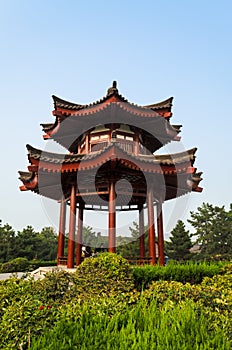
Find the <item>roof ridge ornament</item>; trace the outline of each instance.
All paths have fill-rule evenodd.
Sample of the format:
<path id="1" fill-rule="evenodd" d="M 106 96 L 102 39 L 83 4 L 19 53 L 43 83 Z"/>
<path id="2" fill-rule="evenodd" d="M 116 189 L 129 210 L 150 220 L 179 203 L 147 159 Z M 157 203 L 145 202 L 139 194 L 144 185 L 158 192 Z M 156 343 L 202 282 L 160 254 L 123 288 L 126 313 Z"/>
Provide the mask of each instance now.
<path id="1" fill-rule="evenodd" d="M 107 96 L 113 95 L 114 93 L 118 94 L 117 83 L 117 81 L 113 81 L 112 87 L 110 87 L 107 91 Z"/>

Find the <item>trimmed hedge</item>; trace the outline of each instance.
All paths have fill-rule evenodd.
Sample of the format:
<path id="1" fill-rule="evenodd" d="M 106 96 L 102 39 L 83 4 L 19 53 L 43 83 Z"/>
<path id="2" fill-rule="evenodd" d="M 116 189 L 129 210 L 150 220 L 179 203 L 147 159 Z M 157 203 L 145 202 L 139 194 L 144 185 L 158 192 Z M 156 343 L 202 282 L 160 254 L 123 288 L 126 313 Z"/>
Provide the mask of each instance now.
<path id="1" fill-rule="evenodd" d="M 172 262 L 167 264 L 167 266 L 152 265 L 140 266 L 136 266 L 132 268 L 132 271 L 134 279 L 135 287 L 140 291 L 149 287 L 150 284 L 154 281 L 158 281 L 162 280 L 167 281 L 175 281 L 183 283 L 197 284 L 201 283 L 204 277 L 212 277 L 217 274 L 218 274 L 221 268 L 225 264 L 221 263 L 208 263 L 202 262 L 200 263 L 188 262 L 184 264 L 180 264 Z"/>
<path id="2" fill-rule="evenodd" d="M 30 266 L 30 262 L 25 258 L 19 258 L 16 258 L 8 262 L 1 264 L 0 269 L 0 273 L 6 273 L 17 272 L 21 272 L 28 271 Z"/>
<path id="3" fill-rule="evenodd" d="M 54 261 L 44 261 L 36 260 L 28 261 L 27 258 L 18 257 L 5 263 L 0 264 L 0 273 L 5 273 L 24 272 L 31 271 L 40 267 L 51 266 L 56 266 L 58 262 Z"/>

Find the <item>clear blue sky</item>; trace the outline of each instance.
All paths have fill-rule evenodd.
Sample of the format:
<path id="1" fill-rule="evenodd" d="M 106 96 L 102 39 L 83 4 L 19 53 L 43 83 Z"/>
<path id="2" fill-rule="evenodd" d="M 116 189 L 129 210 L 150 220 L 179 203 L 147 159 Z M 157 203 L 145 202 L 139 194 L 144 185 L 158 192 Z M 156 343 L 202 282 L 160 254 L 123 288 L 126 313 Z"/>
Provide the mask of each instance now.
<path id="1" fill-rule="evenodd" d="M 203 201 L 228 207 L 231 201 L 231 136 L 232 124 L 231 105 L 232 83 L 232 1 L 156 1 L 152 0 L 136 1 L 44 1 L 12 1 L 1 0 L 0 5 L 0 30 L 1 52 L 0 78 L 1 114 L 1 145 L 0 218 L 18 230 L 30 224 L 37 229 L 50 225 L 56 226 L 58 222 L 58 206 L 50 201 L 45 201 L 35 194 L 20 192 L 17 170 L 27 170 L 26 142 L 43 150 L 47 143 L 42 139 L 41 122 L 53 122 L 51 94 L 55 94 L 68 100 L 83 103 L 89 103 L 102 97 L 113 80 L 117 80 L 120 92 L 132 102 L 139 104 L 147 104 L 160 101 L 170 96 L 174 96 L 172 124 L 182 124 L 182 143 L 186 149 L 197 146 L 198 150 L 195 166 L 204 173 L 201 185 L 205 188 L 202 194 L 194 193 L 182 200 L 165 205 L 165 213 L 166 235 L 175 224 L 178 217 L 186 221 L 190 210 L 195 210 Z M 86 224 L 93 225 L 92 218 Z"/>

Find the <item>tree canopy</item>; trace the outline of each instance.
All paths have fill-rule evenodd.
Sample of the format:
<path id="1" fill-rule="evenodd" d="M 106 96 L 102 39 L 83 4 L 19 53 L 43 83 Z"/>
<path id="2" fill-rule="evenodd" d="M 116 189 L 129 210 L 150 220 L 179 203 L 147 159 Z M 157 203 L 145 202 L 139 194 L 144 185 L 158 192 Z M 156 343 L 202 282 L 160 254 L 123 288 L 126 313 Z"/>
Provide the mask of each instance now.
<path id="1" fill-rule="evenodd" d="M 180 219 L 177 223 L 177 224 L 173 230 L 171 232 L 170 241 L 166 243 L 166 252 L 169 258 L 179 261 L 183 261 L 187 260 L 191 258 L 191 254 L 189 251 L 190 247 L 191 249 L 192 244 L 189 232 L 185 228 L 185 224 Z"/>
<path id="2" fill-rule="evenodd" d="M 15 232 L 13 228 L 9 224 L 5 224 L 2 226 L 0 226 L 0 262 L 3 263 L 19 257 L 26 258 L 29 260 L 37 259 L 40 260 L 52 260 L 56 259 L 57 251 L 57 235 L 55 231 L 52 227 L 44 227 L 40 232 L 36 232 L 32 226 L 28 226 L 21 231 Z"/>
<path id="3" fill-rule="evenodd" d="M 230 209 L 227 211 L 224 206 L 220 207 L 218 206 L 214 206 L 208 203 L 203 203 L 201 207 L 198 207 L 196 212 L 191 211 L 190 213 L 191 217 L 188 221 L 193 227 L 196 231 L 191 235 L 196 238 L 196 243 L 199 244 L 201 249 L 200 254 L 201 257 L 215 259 L 230 259 L 232 256 L 232 204 L 230 204 Z"/>

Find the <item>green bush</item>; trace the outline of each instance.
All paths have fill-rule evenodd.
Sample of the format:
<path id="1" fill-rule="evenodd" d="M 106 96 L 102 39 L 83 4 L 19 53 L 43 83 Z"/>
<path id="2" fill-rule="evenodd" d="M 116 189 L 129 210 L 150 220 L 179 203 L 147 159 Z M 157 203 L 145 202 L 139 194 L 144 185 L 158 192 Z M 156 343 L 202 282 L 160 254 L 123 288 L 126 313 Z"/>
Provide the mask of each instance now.
<path id="1" fill-rule="evenodd" d="M 26 258 L 22 258 L 18 257 L 20 258 L 16 258 L 8 262 L 2 264 L 0 268 L 1 268 L 0 272 L 3 273 L 17 272 L 26 271 L 29 269 L 30 263 Z"/>
<path id="2" fill-rule="evenodd" d="M 31 260 L 30 263 L 31 270 L 38 269 L 36 268 L 42 267 L 53 266 L 57 266 L 57 262 L 56 260 L 46 261 L 34 259 L 35 260 Z"/>
<path id="3" fill-rule="evenodd" d="M 104 253 L 95 257 L 87 259 L 79 266 L 74 274 L 74 286 L 71 290 L 72 295 L 73 293 L 79 295 L 83 298 L 92 298 L 93 296 L 98 297 L 104 296 L 112 294 L 117 295 L 123 293 L 127 293 L 132 291 L 134 287 L 133 277 L 130 265 L 127 260 L 122 257 L 116 254 L 108 253 Z"/>
<path id="4" fill-rule="evenodd" d="M 27 258 L 25 258 L 19 257 L 4 263 L 0 264 L 0 273 L 22 272 L 24 272 L 31 271 L 40 267 L 49 266 L 56 266 L 57 264 L 56 260 L 51 261 L 47 261 L 35 260 L 28 261 Z"/>
<path id="5" fill-rule="evenodd" d="M 62 270 L 58 270 L 58 271 L 55 270 L 52 272 L 47 273 L 43 279 L 37 283 L 34 287 L 36 294 L 39 294 L 41 300 L 44 300 L 44 302 L 58 301 L 62 301 L 65 297 L 69 290 L 73 285 L 72 280 L 73 282 L 73 274 L 71 274 L 67 272 Z"/>
<path id="6" fill-rule="evenodd" d="M 143 266 L 139 266 L 133 267 L 133 273 L 136 289 L 140 290 L 148 288 L 152 281 L 158 281 L 163 280 L 170 281 L 179 281 L 177 282 L 196 284 L 201 283 L 205 276 L 211 277 L 218 273 L 219 273 L 222 264 L 218 263 L 197 263 L 189 262 L 182 264 L 172 262 L 165 266 L 154 265 L 154 266 L 149 265 Z"/>
<path id="7" fill-rule="evenodd" d="M 43 303 L 32 296 L 28 296 L 8 306 L 5 312 L 2 317 L 0 327 L 0 348 L 6 350 L 11 349 L 11 350 L 20 348 L 20 344 L 24 345 L 24 349 L 28 349 L 27 344 L 30 343 L 30 338 L 33 336 L 37 336 L 43 333 L 53 325 L 56 319 L 58 313 L 58 309 L 53 305 Z"/>
<path id="8" fill-rule="evenodd" d="M 188 283 L 184 284 L 180 282 L 172 281 L 165 281 L 153 282 L 148 289 L 144 290 L 142 294 L 145 299 L 149 301 L 156 300 L 158 304 L 162 304 L 168 300 L 172 303 L 178 303 L 184 301 L 191 300 L 196 303 L 199 307 L 206 307 L 213 311 L 219 312 L 225 314 L 227 314 L 232 308 L 232 300 L 231 279 L 231 275 L 229 278 L 229 284 L 228 282 L 228 278 L 224 276 L 214 276 L 215 284 L 208 277 L 204 279 L 202 283 L 197 285 L 192 285 Z"/>

